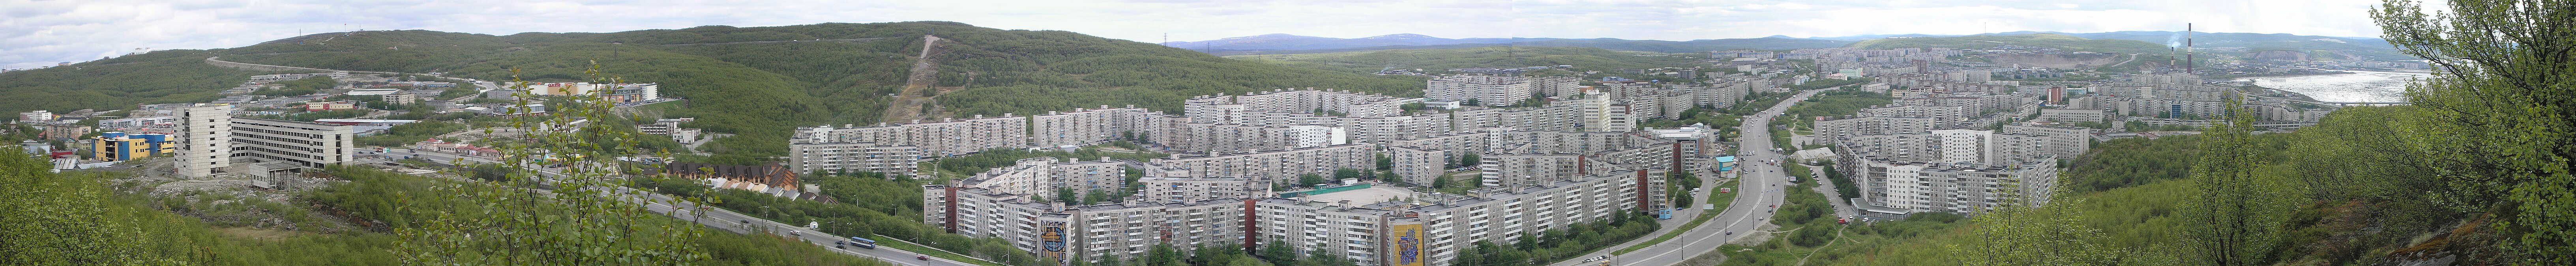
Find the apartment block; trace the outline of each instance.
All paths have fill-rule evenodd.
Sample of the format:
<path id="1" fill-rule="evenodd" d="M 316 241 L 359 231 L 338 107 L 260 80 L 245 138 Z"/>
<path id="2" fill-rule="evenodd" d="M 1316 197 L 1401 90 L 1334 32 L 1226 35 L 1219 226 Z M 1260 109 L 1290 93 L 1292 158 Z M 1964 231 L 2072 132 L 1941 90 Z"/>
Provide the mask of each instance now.
<path id="1" fill-rule="evenodd" d="M 1456 129 L 1502 127 L 1518 130 L 1543 131 L 1570 131 L 1580 129 L 1583 119 L 1581 106 L 1568 104 L 1531 108 L 1489 109 L 1464 110 L 1452 113 Z"/>
<path id="2" fill-rule="evenodd" d="M 1461 75 L 1439 77 L 1428 80 L 1424 98 L 1438 100 L 1472 101 L 1481 106 L 1508 106 L 1533 96 L 1534 86 L 1529 78 L 1514 76 Z"/>
<path id="3" fill-rule="evenodd" d="M 1224 177 L 1159 177 L 1149 176 L 1138 178 L 1138 184 L 1144 188 L 1135 196 L 1147 201 L 1198 201 L 1222 199 L 1235 199 L 1267 197 L 1272 187 L 1264 181 L 1252 178 Z"/>
<path id="4" fill-rule="evenodd" d="M 2095 133 L 2095 129 L 2072 127 L 2014 124 L 2004 126 L 1999 133 L 2006 135 L 2025 136 L 2041 143 L 2036 153 L 2055 154 L 2063 158 L 2070 158 L 2081 155 L 2089 151 L 2090 145 L 2090 136 Z"/>
<path id="5" fill-rule="evenodd" d="M 1426 186 L 1434 183 L 1436 179 L 1449 172 L 1452 166 L 1461 163 L 1455 161 L 1467 154 L 1476 153 L 1492 153 L 1497 146 L 1495 142 L 1501 140 L 1508 131 L 1501 128 L 1486 128 L 1474 133 L 1462 133 L 1389 143 L 1386 153 L 1391 159 L 1391 171 L 1406 183 Z M 1463 162 L 1469 165 L 1480 165 L 1482 162 Z"/>
<path id="6" fill-rule="evenodd" d="M 1302 90 L 1282 89 L 1238 95 L 1218 95 L 1197 97 L 1184 102 L 1184 112 L 1195 121 L 1223 123 L 1247 123 L 1246 117 L 1255 120 L 1265 117 L 1306 116 L 1327 116 L 1374 117 L 1396 116 L 1400 114 L 1400 105 L 1410 102 L 1405 99 L 1381 95 L 1328 89 L 1322 90 L 1309 88 Z"/>
<path id="7" fill-rule="evenodd" d="M 285 162 L 308 168 L 321 168 L 325 166 L 343 164 L 352 160 L 355 151 L 353 126 L 255 118 L 235 118 L 230 120 L 233 145 L 230 156 L 249 159 L 255 162 Z"/>
<path id="8" fill-rule="evenodd" d="M 1402 265 L 1405 250 L 1414 250 L 1421 266 L 1447 266 L 1466 248 L 1481 240 L 1502 245 L 1516 243 L 1518 236 L 1557 229 L 1579 223 L 1607 220 L 1627 214 L 1642 214 L 1651 210 L 1668 208 L 1669 201 L 1662 198 L 1662 179 L 1655 173 L 1636 171 L 1614 171 L 1609 173 L 1535 185 L 1490 187 L 1471 190 L 1468 195 L 1437 197 L 1435 202 L 1398 207 L 1400 218 L 1391 218 L 1386 227 L 1392 237 L 1414 236 L 1413 247 L 1390 247 L 1398 256 L 1381 255 L 1362 265 Z"/>
<path id="9" fill-rule="evenodd" d="M 1891 105 L 1877 107 L 1865 108 L 1858 111 L 1857 115 L 1863 117 L 1912 117 L 1931 118 L 1937 121 L 1963 121 L 1979 116 L 1979 111 L 1970 106 L 1943 106 L 1921 105 Z"/>
<path id="10" fill-rule="evenodd" d="M 790 144 L 787 159 L 787 167 L 798 172 L 813 172 L 817 171 L 834 172 L 875 172 L 893 174 L 909 174 L 917 171 L 919 163 L 929 158 L 921 147 L 904 145 L 885 145 L 861 142 L 863 143 L 836 143 Z"/>
<path id="11" fill-rule="evenodd" d="M 1658 97 L 1656 106 L 1660 107 L 1660 118 L 1671 119 L 1680 119 L 1685 112 L 1693 108 L 1698 106 L 1696 95 L 1690 93 L 1678 91 L 1669 91 L 1663 93 Z"/>
<path id="12" fill-rule="evenodd" d="M 1299 148 L 1317 147 L 1346 144 L 1350 143 L 1347 131 L 1340 127 L 1334 127 L 1310 125 L 1288 126 L 1287 136 L 1292 147 Z"/>
<path id="13" fill-rule="evenodd" d="M 1152 161 L 1144 164 L 1150 171 L 1159 172 L 1181 171 L 1176 174 L 1153 174 L 1155 176 L 1243 177 L 1255 178 L 1270 182 L 1293 179 L 1298 175 L 1310 173 L 1329 175 L 1335 170 L 1346 168 L 1357 169 L 1373 169 L 1376 150 L 1372 145 L 1340 145 L 1321 147 L 1258 151 L 1242 153 L 1211 155 L 1176 155 L 1171 158 Z"/>
<path id="14" fill-rule="evenodd" d="M 1110 256 L 1129 258 L 1140 256 L 1154 245 L 1255 247 L 1281 242 L 1303 256 L 1339 256 L 1370 266 L 1430 265 L 1444 266 L 1464 248 L 1479 240 L 1511 245 L 1520 236 L 1577 224 L 1632 216 L 1663 207 L 1659 179 L 1647 172 L 1620 171 L 1528 186 L 1491 187 L 1473 190 L 1467 195 L 1423 194 L 1401 190 L 1358 186 L 1337 188 L 1332 192 L 1286 198 L 1277 197 L 1152 200 L 1081 206 L 1035 202 L 1027 195 L 1003 193 L 984 188 L 924 185 L 924 221 L 967 236 L 1000 238 L 1062 265 Z"/>
<path id="15" fill-rule="evenodd" d="M 2107 122 L 2111 115 L 2100 109 L 2041 109 L 2040 116 L 2035 119 L 2040 120 L 2058 122 Z"/>
<path id="16" fill-rule="evenodd" d="M 1690 94 L 1696 105 L 1712 108 L 1732 108 L 1738 102 L 1743 101 L 1750 92 L 1749 87 L 1758 80 L 1737 80 L 1727 80 L 1713 81 L 1707 84 L 1683 85 L 1674 86 L 1673 90 Z"/>
<path id="17" fill-rule="evenodd" d="M 1123 187 L 1125 170 L 1135 161 L 1110 160 L 1106 158 L 1096 161 L 1066 161 L 1062 158 L 1048 157 L 1037 157 L 1018 160 L 1011 166 L 998 167 L 957 182 L 962 187 L 989 189 L 997 193 L 1032 195 L 1055 195 L 1059 189 L 1072 189 L 1078 197 L 1097 191 L 1113 191 Z"/>
<path id="18" fill-rule="evenodd" d="M 1027 195 L 996 192 L 988 189 L 925 185 L 924 221 L 938 225 L 950 232 L 973 237 L 990 237 L 1008 240 L 1016 247 L 1032 252 L 1059 265 L 1069 265 L 1074 260 L 1096 261 L 1105 256 L 1128 258 L 1140 257 L 1153 246 L 1163 244 L 1183 247 L 1241 245 L 1248 203 L 1239 199 L 1226 199 L 1195 201 L 1142 201 L 1082 206 L 1032 202 Z"/>
<path id="19" fill-rule="evenodd" d="M 1070 112 L 1062 112 L 1050 111 L 1046 114 L 1030 116 L 1031 139 L 1035 147 L 1057 147 L 1065 145 L 1095 145 L 1122 138 L 1129 138 L 1136 134 L 1150 134 L 1151 130 L 1145 129 L 1158 114 L 1142 108 L 1136 108 L 1131 105 L 1124 108 L 1109 108 L 1105 105 L 1097 109 L 1089 109 L 1077 108 Z"/>
<path id="20" fill-rule="evenodd" d="M 1287 126 L 1268 126 L 1241 124 L 1197 123 L 1181 123 L 1166 128 L 1155 135 L 1151 142 L 1162 145 L 1175 153 L 1216 153 L 1239 152 L 1250 150 L 1272 150 L 1296 147 L 1297 141 L 1290 137 L 1291 128 Z"/>
<path id="21" fill-rule="evenodd" d="M 1813 130 L 1820 136 L 1831 138 L 1841 138 L 1862 135 L 1910 133 L 1929 131 L 1941 124 L 1938 119 L 1926 117 L 1857 117 L 1814 121 Z"/>
<path id="22" fill-rule="evenodd" d="M 852 127 L 834 128 L 827 125 L 799 128 L 790 141 L 791 144 L 842 143 L 875 143 L 891 146 L 920 146 L 928 157 L 942 157 L 969 154 L 992 148 L 1012 148 L 1029 147 L 1028 118 L 1006 114 L 990 118 L 980 115 L 967 119 L 944 119 L 938 122 L 921 122 L 917 120 L 912 123 L 866 127 Z"/>
<path id="23" fill-rule="evenodd" d="M 1530 78 L 1532 89 L 1546 96 L 1553 96 L 1574 95 L 1581 86 L 1582 77 L 1562 76 L 1550 76 L 1546 77 L 1534 77 Z"/>
<path id="24" fill-rule="evenodd" d="M 2003 164 L 1947 163 L 1928 163 L 1869 159 L 1841 161 L 1838 169 L 1846 168 L 1863 192 L 1860 202 L 1864 211 L 1900 214 L 1926 211 L 1969 214 L 1999 206 L 2016 198 L 2027 200 L 2035 204 L 2045 202 L 2057 179 L 2058 169 L 2054 167 L 2055 156 L 2040 156 Z"/>

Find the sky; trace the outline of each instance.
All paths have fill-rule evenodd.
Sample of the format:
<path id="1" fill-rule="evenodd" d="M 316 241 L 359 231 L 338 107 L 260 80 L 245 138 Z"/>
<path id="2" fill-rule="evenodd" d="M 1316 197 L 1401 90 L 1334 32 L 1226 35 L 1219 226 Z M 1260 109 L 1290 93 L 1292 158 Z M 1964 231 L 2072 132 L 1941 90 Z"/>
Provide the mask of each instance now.
<path id="1" fill-rule="evenodd" d="M 123 55 L 141 47 L 154 50 L 232 48 L 304 34 L 361 30 L 425 30 L 503 35 L 525 32 L 611 32 L 648 29 L 673 29 L 707 25 L 774 26 L 840 22 L 952 21 L 999 29 L 1058 30 L 1143 42 L 1192 41 L 1275 33 L 1342 38 L 1411 33 L 1441 37 L 1608 38 L 1674 40 L 1769 37 L 1824 37 L 1882 34 L 1967 34 L 2020 31 L 2091 32 L 2181 30 L 2184 23 L 2195 23 L 2201 32 L 2283 33 L 2348 37 L 2378 37 L 2378 29 L 2366 15 L 2377 0 L 1993 0 L 1971 1 L 1923 0 L 1313 0 L 1281 1 L 1264 0 L 1198 1 L 1181 0 L 913 1 L 849 0 L 620 0 L 592 1 L 503 0 L 0 0 L 0 68 L 19 69 Z"/>

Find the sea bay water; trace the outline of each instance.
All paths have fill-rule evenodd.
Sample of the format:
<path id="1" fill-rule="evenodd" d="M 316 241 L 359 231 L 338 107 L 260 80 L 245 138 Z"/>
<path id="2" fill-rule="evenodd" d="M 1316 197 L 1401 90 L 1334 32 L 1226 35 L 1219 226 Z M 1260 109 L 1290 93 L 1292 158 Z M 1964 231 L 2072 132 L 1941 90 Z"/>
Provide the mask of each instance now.
<path id="1" fill-rule="evenodd" d="M 2346 74 L 2252 78 L 2254 85 L 2298 93 L 2302 94 L 2323 102 L 2400 102 L 2405 101 L 2403 94 L 2406 84 L 2416 79 L 2428 79 L 2432 75 L 2423 73 L 2348 71 L 2354 73 Z"/>

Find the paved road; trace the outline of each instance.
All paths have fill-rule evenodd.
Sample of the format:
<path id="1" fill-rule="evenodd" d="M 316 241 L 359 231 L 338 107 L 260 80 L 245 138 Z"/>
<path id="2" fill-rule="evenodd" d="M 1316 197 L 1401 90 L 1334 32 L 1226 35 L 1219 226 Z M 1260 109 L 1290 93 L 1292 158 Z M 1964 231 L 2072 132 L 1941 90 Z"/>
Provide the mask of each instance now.
<path id="1" fill-rule="evenodd" d="M 1858 210 L 1849 204 L 1848 199 L 1841 197 L 1838 191 L 1838 187 L 1830 179 L 1824 178 L 1814 178 L 1818 185 L 1814 187 L 1815 192 L 1825 195 L 1832 207 L 1833 205 L 1835 212 L 1835 217 L 1858 217 Z M 1810 169 L 1817 171 L 1812 174 L 1817 177 L 1822 177 L 1827 174 L 1820 171 L 1824 169 L 1815 165 L 1809 165 Z"/>
<path id="2" fill-rule="evenodd" d="M 765 233 L 798 239 L 846 254 L 879 259 L 901 265 L 924 266 L 972 266 L 976 264 L 933 257 L 923 260 L 915 259 L 925 255 L 886 247 L 871 249 L 852 246 L 837 249 L 830 246 L 835 241 L 845 241 L 847 237 L 827 234 L 804 228 L 801 224 L 793 225 L 753 217 L 720 208 L 698 207 L 674 200 L 670 196 L 656 193 L 641 193 L 655 200 L 647 205 L 647 209 L 684 220 L 691 220 L 709 227 L 745 234 Z M 895 242 L 891 239 L 871 239 L 881 242 Z M 791 231 L 803 231 L 797 235 L 786 235 Z M 693 217 L 692 212 L 705 215 L 703 217 Z"/>
<path id="3" fill-rule="evenodd" d="M 1779 152 L 1772 152 L 1773 144 L 1766 128 L 1771 118 L 1822 90 L 1811 90 L 1791 97 L 1755 116 L 1747 117 L 1740 127 L 1741 131 L 1739 154 L 1750 154 L 1739 158 L 1739 165 L 1730 173 L 1740 179 L 1736 193 L 1741 193 L 1717 217 L 1670 240 L 1623 255 L 1613 256 L 1614 265 L 1657 266 L 1672 265 L 1717 248 L 1737 236 L 1726 232 L 1749 233 L 1767 223 L 1772 213 L 1768 210 L 1783 200 L 1786 173 L 1780 167 L 1762 163 L 1763 160 L 1784 158 Z M 1671 223 L 1662 230 L 1621 245 L 1581 257 L 1601 256 L 1655 238 L 1670 230 L 1678 230 L 1681 223 Z M 1587 265 L 1578 259 L 1555 263 L 1551 266 Z M 1690 217 L 1678 212 L 1673 221 L 1687 222 Z M 1688 212 L 1696 214 L 1698 208 L 1689 208 Z M 1711 187 L 1720 184 L 1716 182 L 1707 182 Z"/>

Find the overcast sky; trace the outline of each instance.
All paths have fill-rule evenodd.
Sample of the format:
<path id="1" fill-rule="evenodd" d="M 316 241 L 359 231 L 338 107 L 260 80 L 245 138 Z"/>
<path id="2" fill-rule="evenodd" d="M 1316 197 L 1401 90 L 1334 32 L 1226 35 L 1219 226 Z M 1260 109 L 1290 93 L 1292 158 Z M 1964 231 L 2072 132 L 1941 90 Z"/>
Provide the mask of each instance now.
<path id="1" fill-rule="evenodd" d="M 2378 31 L 2365 14 L 2376 0 L 1738 0 L 1716 1 L 1672 0 L 1325 0 L 1265 1 L 1124 0 L 976 1 L 779 0 L 767 1 L 673 0 L 548 1 L 542 0 L 35 0 L 0 0 L 0 68 L 23 68 L 92 60 L 148 47 L 155 50 L 229 48 L 311 33 L 365 30 L 411 29 L 503 35 L 524 32 L 611 32 L 645 29 L 674 29 L 705 25 L 770 26 L 841 22 L 953 21 L 1000 29 L 1059 30 L 1144 42 L 1201 40 L 1273 33 L 1348 38 L 1412 32 L 1444 38 L 1496 37 L 1603 38 L 1678 40 L 1761 37 L 1765 36 L 1820 37 L 1878 34 L 1966 34 L 2019 31 L 2099 32 L 2141 30 L 2180 30 L 2185 22 L 2197 23 L 2201 32 L 2245 32 L 2377 38 Z"/>

